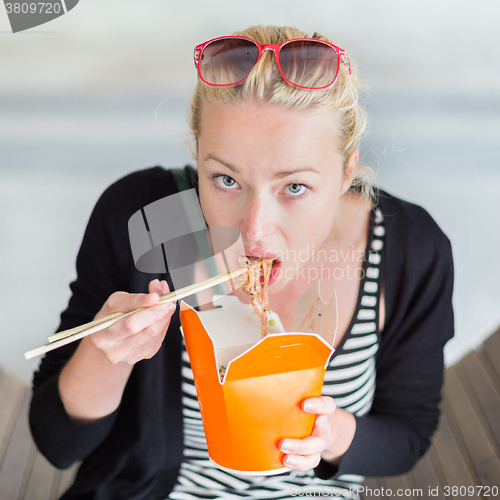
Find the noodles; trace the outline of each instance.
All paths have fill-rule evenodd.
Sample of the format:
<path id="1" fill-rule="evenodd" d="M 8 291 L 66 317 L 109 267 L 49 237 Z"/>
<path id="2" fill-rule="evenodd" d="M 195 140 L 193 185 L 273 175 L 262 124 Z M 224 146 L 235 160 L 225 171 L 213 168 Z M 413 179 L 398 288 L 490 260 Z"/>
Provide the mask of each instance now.
<path id="1" fill-rule="evenodd" d="M 246 257 L 240 257 L 240 264 L 248 266 L 248 274 L 247 279 L 243 286 L 243 290 L 250 294 L 253 308 L 255 313 L 261 318 L 261 339 L 267 335 L 267 313 L 270 313 L 268 304 L 269 298 L 268 293 L 269 281 L 272 269 L 274 259 L 264 258 L 254 261 L 252 261 Z M 261 283 L 261 276 L 264 278 L 263 283 Z"/>
<path id="2" fill-rule="evenodd" d="M 267 335 L 267 313 L 270 312 L 268 304 L 268 287 L 274 259 L 262 258 L 253 261 L 244 256 L 240 256 L 239 259 L 241 266 L 247 266 L 248 271 L 246 280 L 242 287 L 242 289 L 251 295 L 251 300 L 254 311 L 261 319 L 261 339 Z M 226 372 L 226 367 L 222 365 L 219 368 L 219 378 L 222 383 Z M 261 277 L 263 277 L 263 283 L 261 283 Z"/>

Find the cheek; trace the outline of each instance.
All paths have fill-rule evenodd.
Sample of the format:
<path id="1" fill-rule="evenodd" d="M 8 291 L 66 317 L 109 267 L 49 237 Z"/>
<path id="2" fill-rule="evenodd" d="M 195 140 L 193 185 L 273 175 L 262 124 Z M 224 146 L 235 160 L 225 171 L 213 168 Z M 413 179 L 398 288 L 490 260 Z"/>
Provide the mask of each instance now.
<path id="1" fill-rule="evenodd" d="M 335 219 L 336 204 L 336 199 L 331 199 L 321 204 L 309 205 L 299 212 L 301 213 L 287 221 L 286 228 L 287 238 L 291 256 L 302 256 L 297 260 L 292 258 L 296 263 L 303 264 L 312 257 L 312 253 L 320 248 L 321 246 L 331 235 Z"/>
<path id="2" fill-rule="evenodd" d="M 338 196 L 332 191 L 328 190 L 320 193 L 313 198 L 312 195 L 309 203 L 306 202 L 300 212 L 301 214 L 297 221 L 304 233 L 318 236 L 330 234 L 335 217 L 335 214 L 338 202 Z"/>

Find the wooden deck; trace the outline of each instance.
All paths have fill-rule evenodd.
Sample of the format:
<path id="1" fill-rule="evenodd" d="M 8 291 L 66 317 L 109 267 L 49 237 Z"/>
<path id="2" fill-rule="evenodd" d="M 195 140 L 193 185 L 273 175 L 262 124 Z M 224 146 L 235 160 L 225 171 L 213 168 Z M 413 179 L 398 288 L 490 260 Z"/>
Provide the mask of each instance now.
<path id="1" fill-rule="evenodd" d="M 408 490 L 403 498 L 444 499 L 462 499 L 466 497 L 472 499 L 483 499 L 500 498 L 500 415 L 500 328 L 476 350 L 471 352 L 457 363 L 446 370 L 445 381 L 441 406 L 442 413 L 439 425 L 429 450 L 409 473 L 401 476 L 378 478 L 367 478 L 364 488 L 372 488 L 364 494 L 365 499 L 390 498 L 387 494 L 382 495 L 382 488 L 391 490 L 394 497 L 398 489 Z"/>
<path id="2" fill-rule="evenodd" d="M 490 500 L 500 495 L 493 487 L 500 488 L 500 328 L 485 341 L 481 348 L 471 352 L 458 363 L 447 369 L 445 381 L 441 420 L 430 449 L 411 472 L 399 477 L 368 478 L 364 486 L 371 489 L 362 496 L 367 499 L 391 498 L 385 490 L 390 489 L 393 497 L 414 498 L 461 499 L 465 498 Z M 27 412 L 31 390 L 7 373 L 0 373 L 0 500 L 56 500 L 72 482 L 76 468 L 60 471 L 51 466 L 35 447 L 28 429 Z M 447 495 L 446 485 L 458 487 Z M 396 492 L 402 488 L 401 495 Z"/>

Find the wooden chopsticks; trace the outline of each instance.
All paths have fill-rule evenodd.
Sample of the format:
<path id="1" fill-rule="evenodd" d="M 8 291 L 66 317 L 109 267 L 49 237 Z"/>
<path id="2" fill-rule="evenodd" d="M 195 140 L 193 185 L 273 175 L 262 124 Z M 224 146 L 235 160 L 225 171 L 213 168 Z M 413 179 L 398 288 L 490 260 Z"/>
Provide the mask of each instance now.
<path id="1" fill-rule="evenodd" d="M 80 339 L 86 336 L 101 330 L 107 328 L 125 317 L 145 308 L 143 307 L 127 313 L 122 313 L 118 312 L 74 328 L 57 333 L 49 337 L 49 344 L 40 347 L 32 350 L 25 353 L 25 358 L 30 359 L 36 356 L 43 354 Z M 221 283 L 231 280 L 247 272 L 248 268 L 246 266 L 231 272 L 225 273 L 161 296 L 159 303 L 163 303 L 174 302 L 183 298 L 197 293 Z"/>

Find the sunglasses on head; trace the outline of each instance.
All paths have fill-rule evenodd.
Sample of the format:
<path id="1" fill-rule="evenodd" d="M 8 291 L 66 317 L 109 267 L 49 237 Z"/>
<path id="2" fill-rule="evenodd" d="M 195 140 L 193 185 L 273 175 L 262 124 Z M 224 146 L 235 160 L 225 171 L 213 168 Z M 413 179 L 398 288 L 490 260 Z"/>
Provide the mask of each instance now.
<path id="1" fill-rule="evenodd" d="M 326 41 L 309 38 L 301 38 L 288 40 L 280 44 L 262 44 L 250 38 L 241 36 L 225 36 L 210 40 L 197 46 L 194 51 L 194 60 L 200 79 L 205 83 L 212 86 L 228 86 L 240 84 L 248 77 L 253 68 L 257 63 L 264 51 L 269 50 L 274 52 L 279 70 L 282 76 L 290 85 L 306 89 L 323 89 L 332 86 L 335 82 L 338 76 L 340 65 L 344 65 L 349 74 L 351 74 L 350 62 L 346 51 Z"/>

